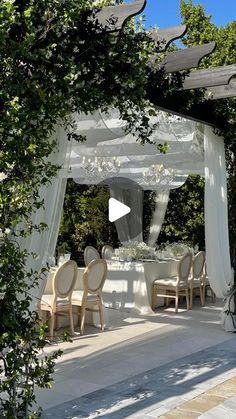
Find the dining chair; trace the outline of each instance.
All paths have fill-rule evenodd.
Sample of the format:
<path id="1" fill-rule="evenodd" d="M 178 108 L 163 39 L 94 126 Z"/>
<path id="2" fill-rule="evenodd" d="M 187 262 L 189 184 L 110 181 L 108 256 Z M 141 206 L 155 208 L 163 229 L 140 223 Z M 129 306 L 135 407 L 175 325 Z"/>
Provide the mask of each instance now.
<path id="1" fill-rule="evenodd" d="M 61 265 L 55 272 L 52 279 L 52 286 L 53 294 L 43 294 L 41 298 L 41 302 L 40 307 L 41 311 L 45 311 L 50 313 L 50 319 L 49 332 L 50 338 L 53 338 L 55 321 L 57 313 L 68 312 L 70 323 L 71 333 L 74 334 L 74 329 L 72 308 L 71 297 L 76 281 L 77 277 L 77 265 L 75 261 L 71 260 Z"/>
<path id="2" fill-rule="evenodd" d="M 175 299 L 175 312 L 178 313 L 178 308 L 179 296 L 185 295 L 186 299 L 187 310 L 189 310 L 189 285 L 188 280 L 191 267 L 192 263 L 192 255 L 190 252 L 186 254 L 179 260 L 177 270 L 177 276 L 166 278 L 159 278 L 153 282 L 152 293 L 152 308 L 154 312 L 156 301 L 156 296 L 163 297 L 169 299 Z"/>
<path id="3" fill-rule="evenodd" d="M 108 245 L 104 245 L 102 249 L 101 256 L 102 254 L 102 259 L 109 260 L 113 256 L 114 252 L 114 250 L 112 246 Z"/>
<path id="4" fill-rule="evenodd" d="M 211 294 L 212 302 L 215 302 L 216 300 L 216 296 L 213 290 L 210 285 L 208 277 L 207 272 L 206 262 L 205 262 L 203 271 L 202 280 L 202 290 L 203 300 L 205 304 L 205 302 L 206 288 L 210 288 Z"/>
<path id="5" fill-rule="evenodd" d="M 100 259 L 100 257 L 99 253 L 96 248 L 95 248 L 92 246 L 87 246 L 84 251 L 84 258 L 85 266 L 88 266 L 91 261 Z"/>
<path id="6" fill-rule="evenodd" d="M 103 311 L 104 309 L 102 297 L 102 290 L 107 274 L 107 262 L 103 259 L 91 261 L 85 270 L 83 276 L 83 290 L 74 290 L 72 294 L 72 305 L 80 306 L 80 330 L 82 335 L 84 333 L 85 315 L 86 310 L 95 311 L 99 311 L 102 332 L 104 329 L 104 316 Z M 98 306 L 98 310 L 94 310 L 93 306 Z M 92 310 L 90 307 L 92 306 Z"/>
<path id="7" fill-rule="evenodd" d="M 190 296 L 190 309 L 192 309 L 193 303 L 193 297 L 194 291 L 195 289 L 199 289 L 200 293 L 200 297 L 201 305 L 204 305 L 203 289 L 203 285 L 202 285 L 204 269 L 205 261 L 205 253 L 204 251 L 200 251 L 193 257 L 192 264 L 192 268 L 190 274 L 189 282 Z"/>

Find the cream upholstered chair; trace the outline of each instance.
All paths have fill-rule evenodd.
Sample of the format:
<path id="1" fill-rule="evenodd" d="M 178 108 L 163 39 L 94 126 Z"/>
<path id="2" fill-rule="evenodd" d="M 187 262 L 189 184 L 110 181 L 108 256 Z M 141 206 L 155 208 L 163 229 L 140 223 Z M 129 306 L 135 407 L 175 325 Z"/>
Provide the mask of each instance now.
<path id="1" fill-rule="evenodd" d="M 168 299 L 175 299 L 175 312 L 178 313 L 178 306 L 179 296 L 185 295 L 186 297 L 187 311 L 189 308 L 189 287 L 188 280 L 191 267 L 192 263 L 192 253 L 188 253 L 182 257 L 178 263 L 177 276 L 168 278 L 162 278 L 158 279 L 153 282 L 152 293 L 152 309 L 155 310 L 156 296 L 164 297 Z"/>
<path id="2" fill-rule="evenodd" d="M 87 246 L 84 251 L 84 258 L 85 266 L 88 266 L 91 261 L 100 259 L 100 256 L 98 251 L 92 246 Z"/>
<path id="3" fill-rule="evenodd" d="M 109 245 L 104 245 L 102 249 L 102 258 L 106 260 L 106 259 L 108 260 L 112 258 L 110 257 L 112 257 L 114 253 L 114 248 Z"/>
<path id="4" fill-rule="evenodd" d="M 193 297 L 194 291 L 195 289 L 199 289 L 200 293 L 200 298 L 202 306 L 204 303 L 203 292 L 203 288 L 202 284 L 204 271 L 205 259 L 205 252 L 203 251 L 199 251 L 193 258 L 192 264 L 192 268 L 189 281 L 190 295 L 190 309 L 192 309 L 193 303 Z"/>
<path id="5" fill-rule="evenodd" d="M 50 338 L 53 338 L 55 321 L 57 313 L 62 312 L 68 312 L 69 317 L 70 321 L 71 332 L 73 335 L 74 331 L 72 308 L 71 299 L 72 292 L 74 288 L 77 277 L 77 265 L 75 261 L 71 260 L 61 265 L 55 272 L 53 276 L 52 283 L 53 294 L 43 294 L 41 299 L 41 303 L 40 307 L 41 311 L 45 311 L 50 313 L 50 323 L 49 332 Z"/>
<path id="6" fill-rule="evenodd" d="M 83 276 L 83 290 L 74 290 L 72 294 L 72 305 L 80 306 L 80 325 L 81 335 L 84 331 L 85 317 L 85 312 L 89 307 L 94 306 L 98 306 L 98 310 L 100 315 L 101 329 L 104 330 L 103 300 L 102 299 L 102 290 L 107 274 L 107 262 L 103 259 L 91 261 L 85 270 Z"/>

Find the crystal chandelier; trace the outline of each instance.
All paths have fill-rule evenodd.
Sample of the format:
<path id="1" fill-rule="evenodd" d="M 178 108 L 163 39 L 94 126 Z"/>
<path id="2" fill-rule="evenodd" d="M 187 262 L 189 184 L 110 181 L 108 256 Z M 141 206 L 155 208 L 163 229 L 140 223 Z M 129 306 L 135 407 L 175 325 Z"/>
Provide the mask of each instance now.
<path id="1" fill-rule="evenodd" d="M 152 165 L 149 169 L 144 172 L 143 177 L 143 183 L 146 184 L 160 184 L 164 186 L 168 186 L 173 180 L 175 175 L 175 170 L 171 168 L 165 168 L 162 163 L 159 165 Z"/>
<path id="2" fill-rule="evenodd" d="M 97 179 L 106 178 L 115 174 L 119 173 L 120 169 L 120 161 L 115 157 L 111 158 L 97 157 L 97 155 L 94 159 L 92 158 L 83 157 L 82 162 L 82 167 L 86 174 L 91 178 Z"/>

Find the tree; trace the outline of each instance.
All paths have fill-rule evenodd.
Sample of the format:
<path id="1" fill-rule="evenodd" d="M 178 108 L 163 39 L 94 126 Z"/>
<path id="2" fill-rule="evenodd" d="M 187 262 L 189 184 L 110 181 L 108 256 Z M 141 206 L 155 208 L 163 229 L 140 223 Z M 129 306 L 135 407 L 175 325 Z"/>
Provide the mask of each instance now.
<path id="1" fill-rule="evenodd" d="M 193 246 L 197 245 L 201 249 L 205 249 L 204 220 L 204 179 L 198 175 L 190 175 L 184 185 L 180 188 L 170 191 L 170 198 L 165 219 L 157 242 L 161 243 L 167 241 L 173 242 L 174 241 L 183 241 L 190 242 Z"/>
<path id="2" fill-rule="evenodd" d="M 109 244 L 114 247 L 118 247 L 118 236 L 114 225 L 108 221 L 108 202 L 110 195 L 108 188 L 94 185 L 81 185 L 77 184 L 72 180 L 68 180 L 64 203 L 63 213 L 58 240 L 57 248 L 59 253 L 61 245 L 66 242 L 73 259 L 83 264 L 83 254 L 84 248 L 88 245 L 94 245 L 101 253 L 102 245 Z"/>
<path id="3" fill-rule="evenodd" d="M 180 5 L 180 9 L 184 24 L 188 26 L 188 32 L 182 41 L 186 46 L 190 47 L 203 44 L 214 40 L 217 46 L 216 50 L 202 61 L 200 67 L 205 68 L 224 65 L 235 64 L 236 58 L 236 21 L 234 20 L 224 27 L 218 27 L 211 22 L 211 16 L 206 16 L 203 5 L 193 5 L 192 0 L 187 1 L 181 0 Z M 236 183 L 236 166 L 235 162 L 236 150 L 236 98 L 223 99 L 212 101 L 207 101 L 203 104 L 203 96 L 197 105 L 194 96 L 191 106 L 192 112 L 196 112 L 201 107 L 203 112 L 210 112 L 215 114 L 215 118 L 216 126 L 220 126 L 220 132 L 224 137 L 226 154 L 227 170 L 229 175 L 228 180 L 229 225 L 231 258 L 235 273 L 236 271 Z"/>

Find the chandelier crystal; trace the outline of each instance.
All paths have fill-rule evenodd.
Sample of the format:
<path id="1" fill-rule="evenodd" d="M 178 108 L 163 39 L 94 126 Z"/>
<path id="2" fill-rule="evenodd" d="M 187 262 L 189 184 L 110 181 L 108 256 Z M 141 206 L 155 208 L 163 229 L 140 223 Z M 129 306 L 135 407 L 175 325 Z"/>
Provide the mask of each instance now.
<path id="1" fill-rule="evenodd" d="M 164 186 L 168 186 L 173 180 L 175 176 L 175 170 L 172 168 L 165 168 L 162 163 L 159 165 L 153 165 L 147 170 L 143 173 L 143 183 L 148 185 L 153 184 L 160 184 Z"/>
<path id="2" fill-rule="evenodd" d="M 87 173 L 85 174 L 91 178 L 98 179 L 103 179 L 111 176 L 120 172 L 120 161 L 115 156 L 111 158 L 98 157 L 92 158 L 88 158 L 84 156 L 82 160 L 82 168 Z"/>

